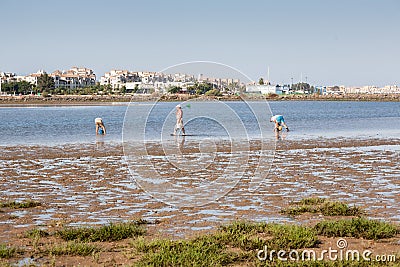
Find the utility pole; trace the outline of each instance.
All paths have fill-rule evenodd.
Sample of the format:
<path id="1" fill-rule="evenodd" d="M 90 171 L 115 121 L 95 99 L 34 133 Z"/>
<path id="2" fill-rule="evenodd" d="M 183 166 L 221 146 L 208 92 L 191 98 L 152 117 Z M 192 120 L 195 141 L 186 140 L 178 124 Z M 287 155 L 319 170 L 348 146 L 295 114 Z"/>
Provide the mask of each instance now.
<path id="1" fill-rule="evenodd" d="M 307 85 L 307 76 L 305 76 L 305 82 Z M 310 87 L 307 91 L 308 91 L 309 94 L 311 90 L 311 89 Z"/>
<path id="2" fill-rule="evenodd" d="M 303 90 L 303 81 L 302 78 L 303 80 L 303 75 L 301 71 L 300 84 L 300 88 L 302 92 Z"/>
<path id="3" fill-rule="evenodd" d="M 293 76 L 291 79 L 291 89 L 293 89 Z"/>

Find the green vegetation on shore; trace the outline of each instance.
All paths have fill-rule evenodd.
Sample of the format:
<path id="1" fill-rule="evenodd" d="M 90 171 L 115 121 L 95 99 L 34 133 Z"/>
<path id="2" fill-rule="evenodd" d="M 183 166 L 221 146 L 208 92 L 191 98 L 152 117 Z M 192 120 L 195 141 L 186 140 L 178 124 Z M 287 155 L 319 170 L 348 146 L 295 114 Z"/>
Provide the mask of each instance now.
<path id="1" fill-rule="evenodd" d="M 47 252 L 51 255 L 64 255 L 77 256 L 75 255 L 81 256 L 85 256 L 94 255 L 92 254 L 98 252 L 102 249 L 96 245 L 90 243 L 71 241 L 68 242 L 59 244 L 55 244 L 47 249 Z"/>
<path id="2" fill-rule="evenodd" d="M 35 229 L 30 230 L 25 233 L 25 237 L 35 239 L 35 238 L 38 239 L 36 238 L 46 237 L 50 235 L 47 231 L 40 229 L 35 228 Z"/>
<path id="3" fill-rule="evenodd" d="M 16 255 L 18 251 L 20 251 L 21 250 L 17 248 L 12 246 L 8 246 L 4 244 L 0 244 L 0 258 L 11 258 Z"/>
<path id="4" fill-rule="evenodd" d="M 272 249 L 300 249 L 310 247 L 315 247 L 319 243 L 314 230 L 308 227 L 293 225 L 286 225 L 259 223 L 236 222 L 222 227 L 216 232 L 212 234 L 200 236 L 190 240 L 180 240 L 176 241 L 166 240 L 158 240 L 147 242 L 144 238 L 134 240 L 131 245 L 135 248 L 135 253 L 133 257 L 138 253 L 143 253 L 137 265 L 138 266 L 218 266 L 250 262 L 257 263 L 256 252 L 266 246 Z"/>
<path id="5" fill-rule="evenodd" d="M 333 201 L 323 198 L 305 198 L 298 202 L 294 202 L 290 204 L 290 206 L 286 208 L 281 210 L 281 213 L 291 215 L 297 215 L 305 213 L 319 213 L 325 216 L 360 216 L 366 213 L 360 208 L 355 206 L 351 207 L 347 204 L 342 202 L 337 201 Z"/>
<path id="6" fill-rule="evenodd" d="M 76 256 L 90 257 L 85 262 L 94 260 L 98 263 L 102 253 L 114 251 L 106 248 L 102 243 L 130 238 L 128 245 L 120 246 L 117 250 L 129 259 L 133 260 L 133 266 L 226 266 L 230 265 L 239 266 L 280 266 L 284 267 L 293 266 L 339 267 L 343 266 L 395 266 L 400 262 L 397 256 L 396 262 L 386 263 L 359 261 L 280 261 L 275 254 L 273 260 L 260 260 L 257 256 L 258 251 L 266 247 L 270 250 L 299 250 L 317 248 L 322 246 L 319 236 L 336 237 L 351 237 L 375 240 L 394 237 L 400 232 L 395 225 L 363 218 L 358 218 L 349 220 L 325 221 L 318 223 L 314 226 L 305 226 L 293 224 L 260 223 L 240 221 L 222 226 L 213 233 L 182 240 L 154 239 L 144 236 L 145 232 L 131 231 L 145 221 L 140 221 L 108 225 L 101 227 L 67 228 L 50 233 L 42 230 L 34 229 L 26 232 L 25 236 L 35 239 L 35 247 L 40 246 L 34 250 L 37 255 L 45 255 L 61 257 Z M 1 245 L 0 254 L 2 258 L 11 258 L 16 256 L 18 248 Z M 50 237 L 60 237 L 68 242 L 52 241 L 45 241 Z"/>
<path id="7" fill-rule="evenodd" d="M 332 261 L 326 260 L 310 261 L 280 261 L 275 252 L 272 259 L 262 260 L 257 257 L 259 251 L 267 247 L 269 251 L 290 250 L 300 251 L 324 248 L 323 237 L 361 238 L 378 241 L 398 236 L 400 229 L 397 225 L 370 219 L 359 217 L 349 219 L 325 220 L 313 225 L 281 224 L 273 223 L 238 221 L 219 227 L 216 231 L 187 239 L 174 240 L 157 238 L 148 234 L 144 225 L 150 223 L 142 220 L 108 224 L 100 227 L 63 227 L 52 232 L 37 228 L 26 231 L 24 235 L 20 235 L 22 242 L 27 237 L 29 244 L 23 250 L 13 246 L 0 245 L 0 258 L 7 259 L 15 259 L 18 255 L 42 259 L 48 257 L 55 262 L 56 257 L 68 263 L 68 257 L 78 256 L 85 257 L 83 261 L 87 264 L 93 263 L 106 265 L 110 263 L 104 261 L 104 257 L 109 258 L 110 253 L 131 261 L 132 266 L 277 266 L 287 267 L 292 266 L 317 267 L 384 266 L 398 266 L 400 262 L 400 255 L 396 255 L 396 262 L 387 263 L 362 261 Z M 318 210 L 327 203 L 333 203 L 326 199 L 316 198 L 307 198 L 293 204 L 311 206 Z M 343 203 L 332 202 L 339 207 L 347 206 Z M 355 214 L 341 211 L 340 214 Z M 103 253 L 107 255 L 102 258 Z"/>
<path id="8" fill-rule="evenodd" d="M 381 266 L 380 262 L 372 265 L 356 265 L 352 262 L 338 262 L 334 263 L 325 261 L 297 262 L 283 262 L 276 259 L 272 261 L 260 261 L 256 256 L 259 249 L 266 247 L 270 250 L 281 250 L 313 248 L 320 246 L 321 242 L 317 236 L 362 237 L 368 239 L 377 239 L 394 237 L 398 231 L 394 225 L 377 221 L 360 218 L 351 221 L 349 225 L 341 221 L 326 221 L 313 227 L 294 225 L 287 225 L 244 222 L 235 222 L 229 225 L 223 226 L 213 234 L 200 236 L 194 239 L 173 241 L 169 240 L 159 240 L 147 241 L 143 238 L 136 239 L 130 245 L 136 250 L 132 257 L 136 257 L 136 253 L 142 254 L 136 266 L 220 266 L 232 264 L 258 266 Z M 352 228 L 358 224 L 365 228 Z M 331 235 L 335 232 L 339 235 Z M 360 231 L 358 235 L 356 231 Z M 345 235 L 338 234 L 345 233 Z"/>
<path id="9" fill-rule="evenodd" d="M 0 204 L 0 208 L 5 208 L 18 209 L 31 208 L 43 205 L 39 202 L 31 200 L 27 200 L 22 202 L 11 201 L 1 202 Z"/>
<path id="10" fill-rule="evenodd" d="M 336 221 L 331 221 L 327 220 L 319 223 L 315 225 L 314 229 L 316 230 L 317 234 L 329 237 L 348 237 L 361 238 L 373 240 L 376 240 L 394 237 L 396 234 L 400 233 L 400 231 L 395 225 L 375 220 L 370 220 L 362 217 L 360 218 L 347 219 L 343 219 Z"/>
<path id="11" fill-rule="evenodd" d="M 74 228 L 65 228 L 54 233 L 59 237 L 66 241 L 77 240 L 84 242 L 96 242 L 113 241 L 117 241 L 128 238 L 144 235 L 146 231 L 140 224 L 144 224 L 144 221 L 131 221 L 131 222 L 112 224 L 106 225 L 99 228 L 86 227 Z"/>

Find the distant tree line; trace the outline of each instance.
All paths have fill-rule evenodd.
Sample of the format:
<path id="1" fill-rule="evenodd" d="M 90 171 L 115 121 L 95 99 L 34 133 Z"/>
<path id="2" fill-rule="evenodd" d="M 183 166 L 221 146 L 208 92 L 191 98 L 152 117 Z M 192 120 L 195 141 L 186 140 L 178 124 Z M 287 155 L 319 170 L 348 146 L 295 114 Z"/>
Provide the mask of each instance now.
<path id="1" fill-rule="evenodd" d="M 60 86 L 56 88 L 55 85 L 54 79 L 46 73 L 43 73 L 37 80 L 37 85 L 35 85 L 26 81 L 21 81 L 17 82 L 15 81 L 2 83 L 2 92 L 7 94 L 24 95 L 32 94 L 45 96 L 52 95 L 67 95 L 71 94 L 78 95 L 102 94 L 106 95 L 115 94 L 126 94 L 128 91 L 125 86 L 118 88 L 114 88 L 110 85 L 102 85 L 98 84 L 84 87 L 72 88 Z M 221 90 L 229 91 L 233 92 L 237 90 L 243 92 L 246 88 L 236 83 L 231 83 L 222 88 L 212 83 L 206 82 L 201 83 L 197 82 L 193 85 L 186 88 L 188 89 L 183 92 L 183 88 L 178 86 L 172 86 L 167 89 L 169 93 L 187 93 L 193 95 L 199 95 L 220 96 L 222 95 Z M 134 88 L 128 92 L 139 93 L 145 91 L 136 84 Z"/>
<path id="2" fill-rule="evenodd" d="M 311 93 L 315 93 L 316 92 L 315 87 L 310 85 L 310 84 L 302 82 L 294 84 L 293 84 L 291 88 L 292 91 L 302 91 Z"/>
<path id="3" fill-rule="evenodd" d="M 65 95 L 72 94 L 76 95 L 105 94 L 125 94 L 127 90 L 125 86 L 120 87 L 122 88 L 113 89 L 111 85 L 100 85 L 98 82 L 96 85 L 79 88 L 59 87 L 55 87 L 54 79 L 46 73 L 45 73 L 38 77 L 37 81 L 37 85 L 35 85 L 26 81 L 16 81 L 6 82 L 1 84 L 1 91 L 7 94 L 24 95 L 33 94 L 45 96 L 52 95 Z M 137 90 L 137 87 L 134 88 Z"/>
<path id="4" fill-rule="evenodd" d="M 28 94 L 33 93 L 33 91 L 35 87 L 34 85 L 26 81 L 15 82 L 13 81 L 14 82 L 2 83 L 1 86 L 1 91 L 10 94 Z"/>
<path id="5" fill-rule="evenodd" d="M 200 83 L 196 82 L 194 85 L 187 87 L 186 93 L 193 95 L 203 95 L 216 96 L 220 96 L 222 95 L 220 89 L 216 88 L 213 87 L 215 86 L 211 83 Z M 171 86 L 168 90 L 168 92 L 173 94 L 177 93 L 181 93 L 183 92 L 183 88 L 178 86 Z"/>

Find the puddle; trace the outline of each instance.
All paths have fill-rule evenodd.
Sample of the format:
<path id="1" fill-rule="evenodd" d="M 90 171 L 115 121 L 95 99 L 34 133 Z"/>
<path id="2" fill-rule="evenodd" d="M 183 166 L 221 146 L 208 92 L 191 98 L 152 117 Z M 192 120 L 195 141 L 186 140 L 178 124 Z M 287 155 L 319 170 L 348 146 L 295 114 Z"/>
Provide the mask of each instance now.
<path id="1" fill-rule="evenodd" d="M 12 265 L 13 266 L 17 267 L 30 266 L 37 266 L 34 260 L 35 259 L 29 258 L 25 258 Z"/>

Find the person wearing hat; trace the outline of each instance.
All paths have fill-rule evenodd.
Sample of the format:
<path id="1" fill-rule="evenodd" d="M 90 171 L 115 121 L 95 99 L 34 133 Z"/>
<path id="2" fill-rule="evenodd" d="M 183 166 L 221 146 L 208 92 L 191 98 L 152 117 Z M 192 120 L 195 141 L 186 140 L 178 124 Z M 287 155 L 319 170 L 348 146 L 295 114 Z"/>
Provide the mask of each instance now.
<path id="1" fill-rule="evenodd" d="M 288 133 L 289 129 L 287 125 L 285 123 L 283 115 L 275 115 L 270 118 L 270 122 L 274 122 L 275 123 L 275 127 L 274 130 L 278 132 L 282 130 L 284 128 L 282 127 L 283 125 Z"/>
<path id="2" fill-rule="evenodd" d="M 106 133 L 106 129 L 104 124 L 102 120 L 102 118 L 97 118 L 95 119 L 96 131 L 96 135 L 105 135 Z"/>
<path id="3" fill-rule="evenodd" d="M 185 135 L 185 131 L 182 118 L 183 116 L 183 112 L 181 107 L 182 106 L 178 104 L 176 107 L 176 124 L 174 130 L 174 135 L 176 135 L 178 130 L 181 130 L 182 134 Z"/>

